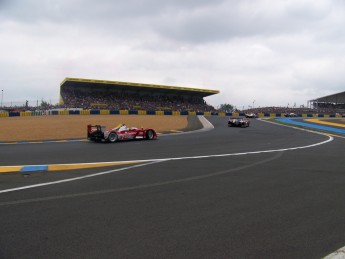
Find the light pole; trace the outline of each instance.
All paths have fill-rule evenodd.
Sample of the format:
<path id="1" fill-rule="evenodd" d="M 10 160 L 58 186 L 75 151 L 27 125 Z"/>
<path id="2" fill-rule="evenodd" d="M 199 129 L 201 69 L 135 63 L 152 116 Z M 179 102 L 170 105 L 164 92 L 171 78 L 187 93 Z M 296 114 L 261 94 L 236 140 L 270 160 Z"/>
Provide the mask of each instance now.
<path id="1" fill-rule="evenodd" d="M 253 104 L 252 108 L 254 109 L 254 106 L 255 100 L 253 100 Z"/>
<path id="2" fill-rule="evenodd" d="M 0 91 L 2 91 L 1 100 L 1 109 L 3 106 L 3 90 Z"/>

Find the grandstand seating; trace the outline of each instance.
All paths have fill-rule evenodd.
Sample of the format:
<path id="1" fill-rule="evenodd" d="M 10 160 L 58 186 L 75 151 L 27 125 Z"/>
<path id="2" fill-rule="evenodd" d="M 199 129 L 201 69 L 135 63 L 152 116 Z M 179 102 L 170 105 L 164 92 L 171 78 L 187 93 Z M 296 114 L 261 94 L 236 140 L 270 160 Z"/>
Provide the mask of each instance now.
<path id="1" fill-rule="evenodd" d="M 85 110 L 97 109 L 120 110 L 141 110 L 152 111 L 159 110 L 166 111 L 164 110 L 177 111 L 197 111 L 209 112 L 216 111 L 214 107 L 208 104 L 201 98 L 192 98 L 186 99 L 179 95 L 172 96 L 156 95 L 158 96 L 121 93 L 107 93 L 97 92 L 92 94 L 80 91 L 74 91 L 65 91 L 61 92 L 64 103 L 60 108 L 81 108 Z"/>

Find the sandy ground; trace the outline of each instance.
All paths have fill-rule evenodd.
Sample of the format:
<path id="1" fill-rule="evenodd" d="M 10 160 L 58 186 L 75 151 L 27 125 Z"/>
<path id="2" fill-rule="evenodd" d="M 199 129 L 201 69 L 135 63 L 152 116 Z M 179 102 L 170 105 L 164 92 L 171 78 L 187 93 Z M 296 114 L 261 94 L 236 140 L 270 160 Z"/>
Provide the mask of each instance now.
<path id="1" fill-rule="evenodd" d="M 148 127 L 153 128 L 158 132 L 166 132 L 172 130 L 179 130 L 187 127 L 188 123 L 187 116 L 167 116 L 133 115 L 62 115 L 58 116 L 39 116 L 17 117 L 0 117 L 0 142 L 22 141 L 43 140 L 74 139 L 86 138 L 88 124 L 96 125 L 97 124 L 106 126 L 112 128 L 121 123 L 125 123 L 129 127 Z"/>

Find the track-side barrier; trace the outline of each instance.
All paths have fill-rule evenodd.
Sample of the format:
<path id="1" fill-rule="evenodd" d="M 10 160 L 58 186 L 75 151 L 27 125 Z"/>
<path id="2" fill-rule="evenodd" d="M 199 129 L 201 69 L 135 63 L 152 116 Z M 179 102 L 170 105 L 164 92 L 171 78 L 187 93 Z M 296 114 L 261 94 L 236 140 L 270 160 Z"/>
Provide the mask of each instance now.
<path id="1" fill-rule="evenodd" d="M 241 112 L 232 112 L 228 113 L 222 112 L 213 112 L 191 111 L 183 111 L 161 110 L 108 110 L 100 109 L 84 110 L 78 109 L 74 110 L 70 109 L 70 110 L 65 109 L 65 110 L 36 111 L 22 111 L 0 112 L 0 117 L 24 117 L 31 116 L 54 115 L 153 115 L 176 116 L 183 116 L 187 115 L 196 116 L 218 116 L 222 117 L 227 116 L 231 116 L 236 117 L 241 116 L 245 116 L 245 114 Z M 310 114 L 304 113 L 302 114 L 297 114 L 297 117 L 308 118 L 345 118 L 345 114 L 342 115 L 338 114 Z M 258 113 L 258 117 L 284 118 L 286 116 L 281 113 Z"/>

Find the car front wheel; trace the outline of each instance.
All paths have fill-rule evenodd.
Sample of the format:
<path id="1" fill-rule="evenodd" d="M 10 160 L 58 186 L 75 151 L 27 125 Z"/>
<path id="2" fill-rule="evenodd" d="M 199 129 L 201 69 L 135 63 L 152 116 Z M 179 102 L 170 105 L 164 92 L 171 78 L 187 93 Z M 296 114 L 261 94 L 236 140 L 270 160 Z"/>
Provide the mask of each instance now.
<path id="1" fill-rule="evenodd" d="M 151 140 L 155 139 L 154 138 L 154 132 L 152 130 L 148 130 L 146 133 L 146 139 Z"/>

